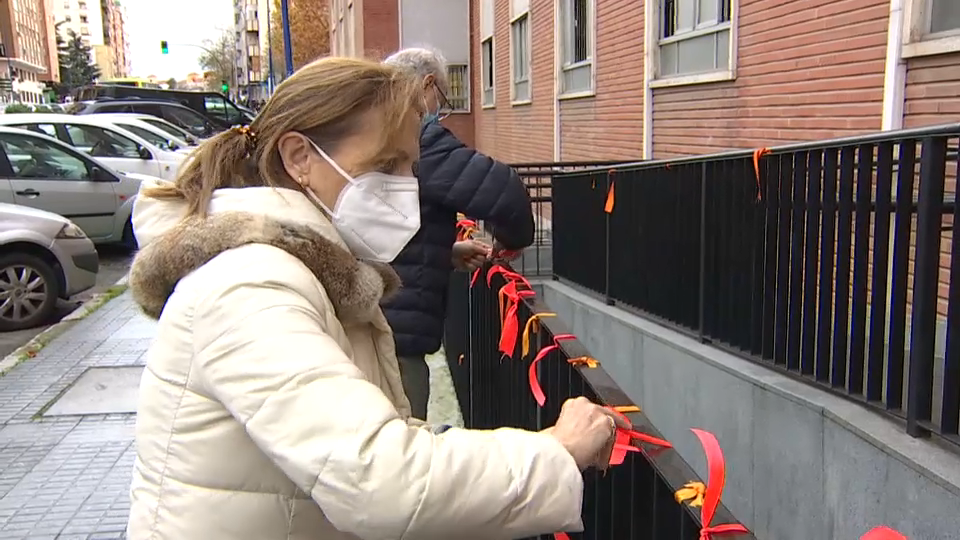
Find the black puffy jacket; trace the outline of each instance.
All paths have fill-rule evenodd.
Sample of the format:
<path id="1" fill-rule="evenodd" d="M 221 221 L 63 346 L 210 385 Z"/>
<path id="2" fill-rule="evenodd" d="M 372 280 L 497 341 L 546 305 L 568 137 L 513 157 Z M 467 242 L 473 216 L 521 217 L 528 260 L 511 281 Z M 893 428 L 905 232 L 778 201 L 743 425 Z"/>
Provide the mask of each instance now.
<path id="1" fill-rule="evenodd" d="M 393 262 L 393 266 L 404 284 L 399 292 L 381 305 L 394 333 L 398 356 L 418 356 L 433 353 L 439 349 L 444 326 L 447 290 L 452 267 L 452 246 L 457 238 L 456 213 L 460 212 L 474 219 L 483 220 L 503 247 L 510 250 L 517 250 L 531 245 L 534 235 L 534 223 L 530 199 L 522 182 L 514 169 L 466 146 L 441 124 L 433 122 L 422 129 L 420 143 L 421 156 L 417 167 L 420 195 L 421 228 Z"/>

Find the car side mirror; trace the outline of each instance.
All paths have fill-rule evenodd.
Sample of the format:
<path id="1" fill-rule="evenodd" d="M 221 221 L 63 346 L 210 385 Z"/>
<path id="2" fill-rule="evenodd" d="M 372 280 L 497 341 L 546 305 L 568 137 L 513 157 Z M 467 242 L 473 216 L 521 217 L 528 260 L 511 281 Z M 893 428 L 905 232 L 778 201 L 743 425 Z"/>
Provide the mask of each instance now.
<path id="1" fill-rule="evenodd" d="M 91 176 L 94 181 L 101 182 L 115 182 L 119 180 L 114 176 L 104 169 L 97 166 L 91 167 Z"/>
<path id="2" fill-rule="evenodd" d="M 138 152 L 140 159 L 146 160 L 150 160 L 153 157 L 150 151 L 145 147 L 141 146 L 138 148 Z"/>

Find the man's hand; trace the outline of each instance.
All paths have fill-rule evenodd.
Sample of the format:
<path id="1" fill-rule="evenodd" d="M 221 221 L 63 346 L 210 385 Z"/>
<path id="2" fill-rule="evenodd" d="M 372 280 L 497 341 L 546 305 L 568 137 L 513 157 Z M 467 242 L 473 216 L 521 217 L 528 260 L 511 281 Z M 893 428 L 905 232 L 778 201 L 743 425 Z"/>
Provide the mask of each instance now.
<path id="1" fill-rule="evenodd" d="M 471 272 L 484 265 L 491 252 L 491 248 L 487 245 L 481 242 L 470 239 L 469 240 L 459 241 L 454 244 L 452 250 L 452 262 L 454 267 L 458 270 Z"/>

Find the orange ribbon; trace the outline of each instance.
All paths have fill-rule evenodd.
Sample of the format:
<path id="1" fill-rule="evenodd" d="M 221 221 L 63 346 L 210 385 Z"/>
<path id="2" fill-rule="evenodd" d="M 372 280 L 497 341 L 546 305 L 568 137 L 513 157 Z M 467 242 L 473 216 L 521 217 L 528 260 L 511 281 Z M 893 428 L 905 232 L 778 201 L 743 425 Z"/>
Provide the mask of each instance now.
<path id="1" fill-rule="evenodd" d="M 531 331 L 538 332 L 542 318 L 552 317 L 556 317 L 556 313 L 546 312 L 534 314 L 526 322 L 522 335 L 522 341 L 521 354 L 524 358 L 529 354 L 530 346 L 529 339 Z"/>
<path id="2" fill-rule="evenodd" d="M 907 537 L 897 531 L 885 526 L 880 526 L 873 529 L 862 536 L 860 540 L 908 540 Z"/>
<path id="3" fill-rule="evenodd" d="M 458 358 L 458 365 L 462 365 L 465 355 L 464 354 L 460 354 Z"/>
<path id="4" fill-rule="evenodd" d="M 610 182 L 604 208 L 605 213 L 609 214 L 613 212 L 614 207 L 615 203 L 615 185 L 613 175 L 614 177 L 614 171 L 610 171 L 608 175 Z"/>
<path id="5" fill-rule="evenodd" d="M 675 495 L 678 501 L 693 498 L 695 503 L 702 503 L 701 510 L 701 521 L 700 540 L 708 540 L 714 535 L 733 533 L 750 533 L 742 524 L 725 524 L 710 526 L 720 501 L 725 481 L 725 461 L 722 451 L 716 438 L 712 433 L 698 429 L 692 428 L 693 433 L 698 437 L 705 451 L 708 471 L 708 482 L 706 486 L 698 482 L 690 482 L 682 489 L 677 491 Z M 691 490 L 696 493 L 694 497 L 690 497 Z"/>
<path id="6" fill-rule="evenodd" d="M 550 353 L 560 348 L 559 342 L 565 340 L 576 339 L 574 335 L 570 334 L 555 335 L 553 339 L 554 343 L 541 349 L 530 365 L 529 370 L 529 383 L 532 394 L 540 407 L 544 405 L 546 401 L 546 397 L 539 383 L 536 367 L 539 362 Z"/>
<path id="7" fill-rule="evenodd" d="M 753 152 L 753 162 L 755 171 L 757 186 L 757 200 L 758 202 L 762 200 L 762 193 L 760 173 L 760 161 L 764 155 L 771 154 L 771 150 L 767 148 L 759 148 Z"/>

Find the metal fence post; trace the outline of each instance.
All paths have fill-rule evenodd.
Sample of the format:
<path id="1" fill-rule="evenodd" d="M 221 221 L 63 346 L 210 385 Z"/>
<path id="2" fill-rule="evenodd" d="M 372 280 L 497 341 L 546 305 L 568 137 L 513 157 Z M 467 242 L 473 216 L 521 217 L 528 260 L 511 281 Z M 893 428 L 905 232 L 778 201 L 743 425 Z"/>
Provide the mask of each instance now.
<path id="1" fill-rule="evenodd" d="M 610 232 L 611 228 L 610 224 L 612 212 L 608 213 L 604 208 L 605 218 L 605 246 L 604 250 L 605 264 L 604 292 L 606 300 L 606 304 L 611 306 L 615 305 L 615 301 L 611 295 L 611 236 Z M 613 173 L 611 169 L 606 176 L 608 181 L 606 183 L 608 196 L 614 186 Z"/>
<path id="2" fill-rule="evenodd" d="M 945 183 L 947 140 L 945 135 L 923 138 L 920 173 L 913 294 L 913 308 L 909 346 L 910 356 L 907 408 L 907 432 L 914 437 L 929 436 L 929 430 L 920 424 L 931 420 L 933 400 L 935 343 L 936 334 L 942 213 Z"/>
<path id="3" fill-rule="evenodd" d="M 700 208 L 700 234 L 699 257 L 699 264 L 698 325 L 698 333 L 700 341 L 704 343 L 708 341 L 705 335 L 705 305 L 706 241 L 706 232 L 707 228 L 706 221 L 706 200 L 707 161 L 704 161 L 701 165 Z"/>

